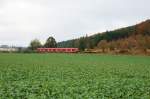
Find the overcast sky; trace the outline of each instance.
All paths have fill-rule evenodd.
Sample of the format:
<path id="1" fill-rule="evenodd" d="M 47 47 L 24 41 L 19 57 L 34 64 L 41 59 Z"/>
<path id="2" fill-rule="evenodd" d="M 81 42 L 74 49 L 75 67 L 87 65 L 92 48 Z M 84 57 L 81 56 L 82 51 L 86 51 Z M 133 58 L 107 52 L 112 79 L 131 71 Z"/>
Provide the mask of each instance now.
<path id="1" fill-rule="evenodd" d="M 70 39 L 75 38 L 86 35 L 86 34 L 90 35 L 98 32 L 102 32 L 107 30 L 111 30 L 127 26 L 132 25 L 150 18 L 150 0 L 0 0 L 0 45 L 5 44 L 19 46 L 28 46 L 31 40 L 36 38 L 40 40 L 44 43 L 45 40 L 50 36 L 54 36 L 57 41 L 67 40 Z"/>

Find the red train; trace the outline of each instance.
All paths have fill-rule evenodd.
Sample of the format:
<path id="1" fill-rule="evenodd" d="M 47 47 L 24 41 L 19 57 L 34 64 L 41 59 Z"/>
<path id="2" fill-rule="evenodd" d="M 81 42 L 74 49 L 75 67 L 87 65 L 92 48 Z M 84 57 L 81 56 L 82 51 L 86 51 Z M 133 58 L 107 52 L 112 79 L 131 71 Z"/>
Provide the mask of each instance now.
<path id="1" fill-rule="evenodd" d="M 79 51 L 79 49 L 77 48 L 37 48 L 37 51 L 42 53 L 46 52 L 51 53 L 75 53 Z"/>

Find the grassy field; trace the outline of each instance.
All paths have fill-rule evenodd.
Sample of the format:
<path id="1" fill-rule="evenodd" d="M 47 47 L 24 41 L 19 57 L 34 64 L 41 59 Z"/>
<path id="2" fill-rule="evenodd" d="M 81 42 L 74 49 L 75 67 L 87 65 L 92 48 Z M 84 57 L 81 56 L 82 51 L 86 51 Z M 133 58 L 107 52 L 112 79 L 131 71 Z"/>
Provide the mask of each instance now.
<path id="1" fill-rule="evenodd" d="M 128 99 L 150 99 L 150 57 L 146 56 L 126 56 L 120 55 L 116 56 L 110 55 L 104 55 L 82 54 L 0 54 L 0 99 L 55 99 L 59 98 L 62 99 L 98 99 L 121 99 L 119 98 Z"/>

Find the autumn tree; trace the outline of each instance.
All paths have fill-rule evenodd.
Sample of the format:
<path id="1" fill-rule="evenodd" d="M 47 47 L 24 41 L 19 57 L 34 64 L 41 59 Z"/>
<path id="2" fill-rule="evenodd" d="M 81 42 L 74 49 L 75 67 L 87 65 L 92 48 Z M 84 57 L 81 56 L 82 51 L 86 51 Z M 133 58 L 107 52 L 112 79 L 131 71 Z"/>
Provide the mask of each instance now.
<path id="1" fill-rule="evenodd" d="M 101 48 L 104 53 L 105 51 L 105 50 L 107 47 L 107 41 L 105 40 L 103 40 L 98 43 L 98 48 Z"/>

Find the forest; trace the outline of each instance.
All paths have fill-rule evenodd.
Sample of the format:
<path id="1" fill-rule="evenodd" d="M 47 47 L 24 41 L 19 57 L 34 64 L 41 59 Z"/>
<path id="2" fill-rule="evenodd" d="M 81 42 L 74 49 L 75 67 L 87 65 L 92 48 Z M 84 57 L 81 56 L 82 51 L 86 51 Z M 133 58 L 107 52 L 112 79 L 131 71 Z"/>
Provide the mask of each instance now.
<path id="1" fill-rule="evenodd" d="M 118 50 L 122 52 L 129 50 L 136 50 L 145 51 L 150 49 L 150 20 L 146 20 L 146 21 L 140 23 L 132 26 L 127 27 L 114 30 L 110 31 L 108 31 L 101 33 L 96 33 L 95 35 L 89 36 L 86 35 L 86 36 L 75 39 L 59 42 L 57 43 L 57 47 L 76 47 L 80 49 L 82 51 L 93 49 L 102 49 L 102 52 L 106 52 L 112 50 Z M 105 50 L 106 49 L 108 50 Z"/>

